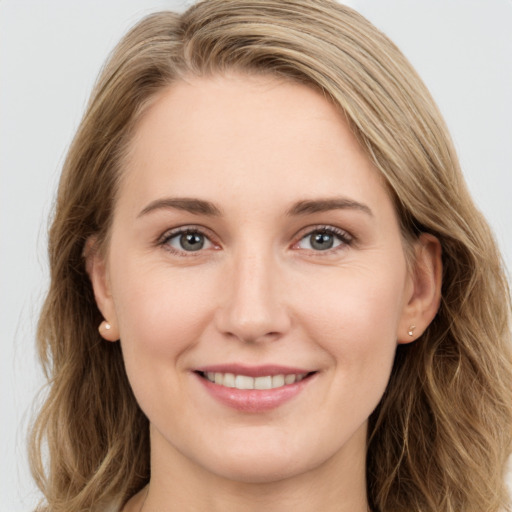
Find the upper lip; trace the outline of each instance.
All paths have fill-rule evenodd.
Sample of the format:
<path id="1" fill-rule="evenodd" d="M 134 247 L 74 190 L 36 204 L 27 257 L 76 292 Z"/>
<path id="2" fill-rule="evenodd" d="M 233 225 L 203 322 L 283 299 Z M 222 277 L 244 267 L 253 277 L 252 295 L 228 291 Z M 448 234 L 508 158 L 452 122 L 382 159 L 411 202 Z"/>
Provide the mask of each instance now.
<path id="1" fill-rule="evenodd" d="M 297 374 L 307 374 L 312 372 L 312 370 L 302 368 L 278 365 L 264 365 L 252 366 L 234 363 L 229 363 L 227 364 L 220 364 L 197 367 L 192 370 L 196 372 L 206 373 L 210 372 L 215 373 L 231 373 L 237 375 L 243 375 L 251 377 Z"/>

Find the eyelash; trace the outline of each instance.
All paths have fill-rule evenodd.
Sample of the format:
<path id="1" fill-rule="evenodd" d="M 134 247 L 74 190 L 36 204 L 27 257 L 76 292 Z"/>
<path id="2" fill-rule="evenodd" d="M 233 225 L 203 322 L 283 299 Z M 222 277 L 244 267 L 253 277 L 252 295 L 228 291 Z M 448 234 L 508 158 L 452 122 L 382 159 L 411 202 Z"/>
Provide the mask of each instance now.
<path id="1" fill-rule="evenodd" d="M 318 255 L 325 255 L 332 254 L 353 244 L 355 238 L 344 230 L 328 225 L 318 225 L 316 226 L 311 226 L 302 230 L 300 237 L 297 241 L 293 243 L 292 248 L 297 248 L 298 244 L 308 237 L 310 237 L 315 234 L 320 234 L 332 236 L 338 239 L 340 242 L 337 246 L 323 250 L 304 249 L 312 252 Z M 171 240 L 184 234 L 199 235 L 215 247 L 220 245 L 214 241 L 212 236 L 204 232 L 204 228 L 192 226 L 185 226 L 165 232 L 158 240 L 157 244 L 173 254 L 183 257 L 191 257 L 203 251 L 202 247 L 197 251 L 189 251 L 176 249 L 169 244 Z"/>
<path id="2" fill-rule="evenodd" d="M 185 234 L 195 235 L 199 235 L 214 246 L 219 246 L 216 242 L 212 240 L 212 236 L 204 232 L 204 228 L 192 226 L 186 226 L 174 229 L 165 232 L 158 240 L 156 244 L 173 254 L 182 257 L 191 257 L 196 255 L 195 252 L 202 252 L 202 248 L 197 251 L 190 251 L 174 249 L 169 243 L 172 239 Z"/>
<path id="3" fill-rule="evenodd" d="M 346 231 L 336 227 L 328 225 L 319 225 L 315 226 L 311 226 L 302 230 L 299 240 L 292 245 L 295 247 L 305 239 L 315 234 L 319 234 L 332 236 L 336 238 L 341 242 L 336 246 L 335 247 L 323 250 L 317 250 L 309 249 L 309 251 L 313 252 L 317 255 L 330 255 L 347 247 L 352 245 L 355 238 Z"/>

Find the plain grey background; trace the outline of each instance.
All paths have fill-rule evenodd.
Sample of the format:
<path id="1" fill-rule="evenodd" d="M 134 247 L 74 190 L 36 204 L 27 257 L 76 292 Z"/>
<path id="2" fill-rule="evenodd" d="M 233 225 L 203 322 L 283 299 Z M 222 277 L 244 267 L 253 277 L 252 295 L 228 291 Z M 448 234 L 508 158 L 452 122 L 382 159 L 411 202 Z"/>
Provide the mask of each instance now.
<path id="1" fill-rule="evenodd" d="M 43 381 L 36 359 L 34 346 L 35 324 L 48 281 L 48 271 L 45 254 L 47 221 L 64 155 L 78 124 L 93 83 L 108 53 L 126 30 L 147 13 L 161 9 L 182 9 L 193 2 L 182 0 L 90 0 L 83 2 L 64 0 L 1 0 L 0 5 L 0 320 L 2 328 L 0 367 L 0 486 L 0 512 L 30 511 L 39 497 L 29 475 L 25 448 L 26 428 L 31 416 L 32 401 Z M 361 12 L 392 38 L 416 67 L 438 103 L 452 133 L 470 189 L 494 229 L 508 267 L 512 268 L 512 210 L 510 194 L 512 187 L 512 0 L 354 0 L 347 3 Z"/>

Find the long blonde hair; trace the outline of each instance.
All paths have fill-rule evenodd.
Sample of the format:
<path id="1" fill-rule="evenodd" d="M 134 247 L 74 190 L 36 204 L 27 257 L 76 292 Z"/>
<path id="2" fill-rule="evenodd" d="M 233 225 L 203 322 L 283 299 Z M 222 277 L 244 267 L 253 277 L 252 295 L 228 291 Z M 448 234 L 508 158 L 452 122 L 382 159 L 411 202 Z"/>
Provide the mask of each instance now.
<path id="1" fill-rule="evenodd" d="M 156 93 L 184 76 L 217 74 L 233 69 L 243 72 L 269 74 L 315 87 L 342 110 L 358 140 L 385 179 L 396 206 L 405 240 L 412 240 L 422 232 L 432 233 L 440 239 L 443 251 L 443 300 L 438 314 L 423 336 L 413 344 L 399 346 L 389 385 L 381 402 L 370 418 L 367 459 L 367 493 L 372 510 L 384 512 L 454 512 L 511 510 L 504 482 L 506 462 L 511 449 L 512 423 L 512 360 L 510 352 L 510 299 L 502 263 L 489 227 L 475 207 L 467 191 L 447 129 L 426 87 L 394 44 L 359 14 L 331 0 L 208 0 L 195 5 L 182 15 L 166 12 L 156 13 L 139 22 L 116 47 L 100 76 L 64 165 L 49 242 L 51 284 L 38 326 L 38 349 L 49 382 L 47 398 L 33 427 L 30 450 L 33 473 L 46 499 L 40 511 L 63 512 L 104 509 L 108 505 L 120 506 L 149 481 L 148 422 L 135 401 L 125 373 L 119 344 L 104 343 L 96 330 L 101 320 L 84 264 L 84 242 L 93 235 L 105 243 L 107 239 L 123 157 L 140 116 Z"/>

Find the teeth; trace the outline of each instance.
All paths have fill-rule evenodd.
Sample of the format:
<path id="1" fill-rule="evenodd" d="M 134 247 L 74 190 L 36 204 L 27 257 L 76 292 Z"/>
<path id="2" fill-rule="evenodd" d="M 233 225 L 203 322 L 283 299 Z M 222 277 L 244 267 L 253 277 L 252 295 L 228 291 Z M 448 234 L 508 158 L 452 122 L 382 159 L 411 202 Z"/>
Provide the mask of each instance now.
<path id="1" fill-rule="evenodd" d="M 284 375 L 276 375 L 272 377 L 272 382 L 271 384 L 272 388 L 275 388 L 284 386 L 286 381 L 286 377 L 292 377 L 294 378 L 292 382 L 288 382 L 293 383 L 295 379 L 295 375 L 290 375 L 285 377 Z"/>
<path id="2" fill-rule="evenodd" d="M 211 382 L 222 386 L 244 390 L 264 390 L 273 389 L 299 382 L 307 375 L 305 374 L 282 374 L 271 376 L 262 376 L 254 378 L 249 376 L 241 375 L 235 375 L 231 373 L 207 372 L 204 376 Z"/>
<path id="3" fill-rule="evenodd" d="M 254 378 L 242 375 L 237 375 L 235 378 L 235 388 L 244 390 L 247 389 L 254 389 Z M 217 376 L 218 375 L 223 375 L 221 374 L 216 374 L 216 378 Z"/>
<path id="4" fill-rule="evenodd" d="M 225 373 L 224 376 L 223 380 L 222 385 L 232 388 L 235 387 L 235 375 L 230 373 Z"/>
<path id="5" fill-rule="evenodd" d="M 293 384 L 296 380 L 296 375 L 292 374 L 287 374 L 289 375 L 284 376 L 284 382 L 286 385 L 291 384 Z"/>
<path id="6" fill-rule="evenodd" d="M 266 389 L 272 389 L 272 377 L 270 376 L 265 376 L 261 377 L 258 377 L 254 379 L 254 388 L 257 389 L 261 390 Z"/>

